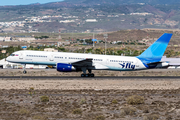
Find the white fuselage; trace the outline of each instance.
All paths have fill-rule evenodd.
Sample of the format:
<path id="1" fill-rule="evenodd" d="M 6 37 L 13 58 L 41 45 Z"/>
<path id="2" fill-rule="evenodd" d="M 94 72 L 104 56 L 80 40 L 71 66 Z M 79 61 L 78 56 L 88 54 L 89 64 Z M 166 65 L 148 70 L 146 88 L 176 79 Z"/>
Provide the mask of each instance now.
<path id="1" fill-rule="evenodd" d="M 127 71 L 140 70 L 147 69 L 144 65 L 138 58 L 134 57 L 119 56 L 107 55 L 86 54 L 76 53 L 58 52 L 53 52 L 35 51 L 30 51 L 27 50 L 23 51 L 19 51 L 15 52 L 10 56 L 7 59 L 7 61 L 15 63 L 26 64 L 48 65 L 56 66 L 57 63 L 64 63 L 69 64 L 80 61 L 86 59 L 93 59 L 92 64 L 93 67 L 90 69 L 97 70 L 108 70 L 123 71 Z"/>

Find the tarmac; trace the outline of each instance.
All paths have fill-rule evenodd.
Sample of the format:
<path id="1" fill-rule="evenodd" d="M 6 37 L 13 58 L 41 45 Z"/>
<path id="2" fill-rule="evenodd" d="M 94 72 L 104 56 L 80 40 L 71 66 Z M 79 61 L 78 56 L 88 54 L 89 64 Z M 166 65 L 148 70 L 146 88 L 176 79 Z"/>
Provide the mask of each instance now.
<path id="1" fill-rule="evenodd" d="M 19 80 L 23 79 L 24 81 L 24 79 L 35 80 L 33 79 L 40 80 L 49 80 L 49 79 L 53 80 L 51 79 L 56 80 L 78 80 L 76 79 L 81 80 L 95 80 L 93 79 L 100 80 L 130 80 L 137 79 L 135 80 L 139 79 L 148 80 L 152 79 L 161 80 L 167 79 L 166 80 L 170 79 L 174 79 L 178 80 L 179 79 L 180 81 L 180 76 L 112 76 L 114 77 L 110 76 L 104 76 L 90 77 L 86 77 L 70 76 L 71 77 L 65 76 L 0 76 L 0 79 L 11 79 L 11 80 L 15 79 L 19 79 Z"/>

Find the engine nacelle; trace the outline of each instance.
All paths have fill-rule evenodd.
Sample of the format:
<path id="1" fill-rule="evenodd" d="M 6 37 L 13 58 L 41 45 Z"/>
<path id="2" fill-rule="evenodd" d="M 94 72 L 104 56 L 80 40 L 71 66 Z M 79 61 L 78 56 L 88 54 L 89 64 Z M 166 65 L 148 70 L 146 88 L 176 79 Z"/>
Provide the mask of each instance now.
<path id="1" fill-rule="evenodd" d="M 164 62 L 162 63 L 158 63 L 156 67 L 157 68 L 165 68 L 169 67 L 169 63 Z"/>
<path id="2" fill-rule="evenodd" d="M 71 64 L 59 63 L 57 63 L 56 67 L 57 71 L 62 72 L 71 72 L 76 70 Z"/>

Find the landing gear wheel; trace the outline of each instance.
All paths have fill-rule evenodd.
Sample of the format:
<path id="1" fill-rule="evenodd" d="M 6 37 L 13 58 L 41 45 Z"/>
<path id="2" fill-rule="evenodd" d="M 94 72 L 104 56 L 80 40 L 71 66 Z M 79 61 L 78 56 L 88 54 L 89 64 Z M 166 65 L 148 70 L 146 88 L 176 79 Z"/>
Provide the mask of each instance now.
<path id="1" fill-rule="evenodd" d="M 26 74 L 28 72 L 24 70 L 23 73 Z"/>
<path id="2" fill-rule="evenodd" d="M 81 77 L 94 77 L 94 74 L 81 74 Z"/>
<path id="3" fill-rule="evenodd" d="M 86 74 L 81 74 L 81 77 L 85 77 Z"/>
<path id="4" fill-rule="evenodd" d="M 90 77 L 94 77 L 94 74 L 90 74 Z"/>

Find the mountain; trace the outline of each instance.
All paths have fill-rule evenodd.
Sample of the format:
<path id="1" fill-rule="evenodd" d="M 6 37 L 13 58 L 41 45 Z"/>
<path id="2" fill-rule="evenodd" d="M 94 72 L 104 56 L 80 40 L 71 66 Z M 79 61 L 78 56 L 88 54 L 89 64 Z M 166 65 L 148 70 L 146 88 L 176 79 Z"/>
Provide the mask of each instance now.
<path id="1" fill-rule="evenodd" d="M 0 31 L 8 31 L 15 32 L 23 31 L 54 32 L 58 32 L 60 28 L 64 32 L 79 32 L 96 31 L 100 32 L 105 31 L 116 31 L 122 29 L 127 29 L 158 28 L 173 28 L 177 29 L 180 28 L 180 1 L 176 0 L 115 0 L 65 0 L 60 2 L 54 2 L 43 4 L 36 3 L 28 5 L 4 6 L 0 6 Z M 86 22 L 90 20 L 91 21 L 97 21 L 95 22 Z"/>
<path id="2" fill-rule="evenodd" d="M 173 4 L 179 4 L 180 2 L 180 1 L 176 0 L 66 0 L 64 1 L 72 4 L 87 5 L 91 5 L 106 4 L 118 5 L 127 4 L 136 4 L 143 3 L 152 5 L 156 5 L 160 4 L 158 5 Z"/>
<path id="3" fill-rule="evenodd" d="M 141 4 L 158 5 L 167 5 L 176 4 L 180 4 L 180 1 L 176 0 L 63 0 L 65 1 L 55 2 L 47 3 L 45 4 L 35 3 L 28 5 L 20 5 L 21 6 L 32 6 L 47 7 L 47 6 L 52 7 L 70 7 L 79 5 L 80 6 L 86 6 L 103 5 L 124 5 Z M 7 6 L 10 7 L 12 7 L 19 6 L 19 5 L 15 5 L 13 6 Z M 3 7 L 8 7 L 6 6 Z"/>

